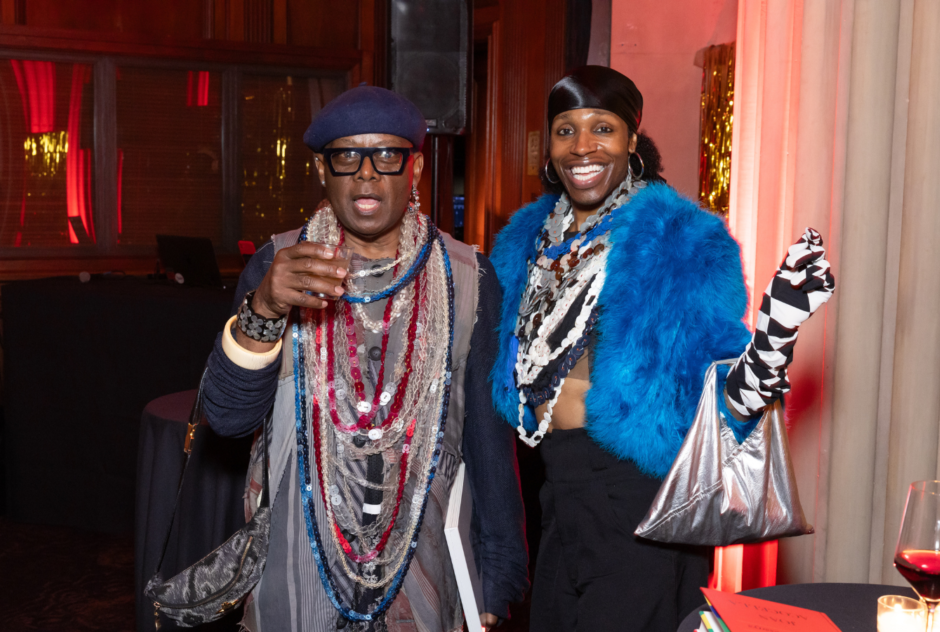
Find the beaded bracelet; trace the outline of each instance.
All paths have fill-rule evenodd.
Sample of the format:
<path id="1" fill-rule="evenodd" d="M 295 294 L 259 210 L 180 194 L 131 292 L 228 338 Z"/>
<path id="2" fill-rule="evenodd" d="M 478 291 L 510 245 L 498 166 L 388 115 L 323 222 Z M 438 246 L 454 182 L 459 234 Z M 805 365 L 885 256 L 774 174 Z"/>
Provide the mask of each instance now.
<path id="1" fill-rule="evenodd" d="M 286 315 L 276 318 L 264 318 L 258 315 L 252 310 L 251 305 L 255 292 L 251 291 L 246 294 L 238 313 L 238 325 L 240 330 L 249 337 L 259 342 L 273 342 L 279 340 L 285 331 L 287 319 Z"/>

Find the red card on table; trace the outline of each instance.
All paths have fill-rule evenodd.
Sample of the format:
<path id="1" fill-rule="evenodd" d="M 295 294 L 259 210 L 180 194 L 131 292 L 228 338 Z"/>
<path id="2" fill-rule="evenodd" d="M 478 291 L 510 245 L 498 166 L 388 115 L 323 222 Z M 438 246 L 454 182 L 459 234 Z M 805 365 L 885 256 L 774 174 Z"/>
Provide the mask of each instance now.
<path id="1" fill-rule="evenodd" d="M 795 630 L 819 632 L 839 632 L 839 628 L 823 613 L 737 594 L 702 588 L 707 600 L 727 626 L 731 632 L 791 632 Z"/>

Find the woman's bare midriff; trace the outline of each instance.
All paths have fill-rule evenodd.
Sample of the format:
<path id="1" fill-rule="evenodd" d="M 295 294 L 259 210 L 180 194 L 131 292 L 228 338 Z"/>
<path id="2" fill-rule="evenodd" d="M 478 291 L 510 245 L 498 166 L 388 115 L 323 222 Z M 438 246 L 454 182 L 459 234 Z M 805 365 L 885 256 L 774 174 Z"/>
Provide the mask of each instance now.
<path id="1" fill-rule="evenodd" d="M 581 428 L 585 426 L 585 396 L 590 387 L 590 375 L 588 354 L 584 354 L 569 374 L 564 383 L 558 400 L 553 408 L 549 432 L 556 428 L 562 430 Z M 547 409 L 547 404 L 543 404 L 536 409 L 536 418 L 541 421 Z"/>

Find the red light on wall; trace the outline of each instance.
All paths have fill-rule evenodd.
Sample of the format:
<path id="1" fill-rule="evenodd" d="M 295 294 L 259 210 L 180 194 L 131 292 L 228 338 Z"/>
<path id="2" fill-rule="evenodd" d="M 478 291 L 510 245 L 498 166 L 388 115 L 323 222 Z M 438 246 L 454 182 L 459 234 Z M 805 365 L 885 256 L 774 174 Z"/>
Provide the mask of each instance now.
<path id="1" fill-rule="evenodd" d="M 117 228 L 119 236 L 122 232 L 122 180 L 124 155 L 122 149 L 118 149 L 117 189 Z M 117 240 L 120 244 L 120 239 Z"/>
<path id="2" fill-rule="evenodd" d="M 91 149 L 81 149 L 81 117 L 82 95 L 84 84 L 91 80 L 91 67 L 75 63 L 73 69 L 68 121 L 68 150 L 66 159 L 67 173 L 67 217 L 80 217 L 81 223 L 91 242 L 95 242 L 95 235 L 91 202 Z M 69 242 L 75 244 L 81 243 L 70 222 L 69 227 Z"/>
<path id="3" fill-rule="evenodd" d="M 210 75 L 209 71 L 189 71 L 187 77 L 187 106 L 208 106 L 209 85 Z"/>
<path id="4" fill-rule="evenodd" d="M 11 60 L 11 64 L 23 103 L 24 111 L 24 118 L 32 134 L 52 132 L 54 127 L 55 68 L 53 62 L 17 60 Z"/>

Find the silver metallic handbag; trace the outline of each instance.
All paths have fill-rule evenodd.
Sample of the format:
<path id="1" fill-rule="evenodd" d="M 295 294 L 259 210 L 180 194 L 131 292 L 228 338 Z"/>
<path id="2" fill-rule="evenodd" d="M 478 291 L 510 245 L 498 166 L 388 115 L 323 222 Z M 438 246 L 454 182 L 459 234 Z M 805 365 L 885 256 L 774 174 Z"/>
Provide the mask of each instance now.
<path id="1" fill-rule="evenodd" d="M 636 536 L 667 543 L 718 546 L 764 541 L 815 532 L 803 514 L 790 456 L 782 405 L 779 400 L 767 411 L 745 441 L 739 444 L 718 411 L 716 385 L 717 364 L 732 364 L 734 360 L 713 363 L 706 372 L 703 391 L 694 420 L 675 461 L 646 516 L 635 532 Z"/>

